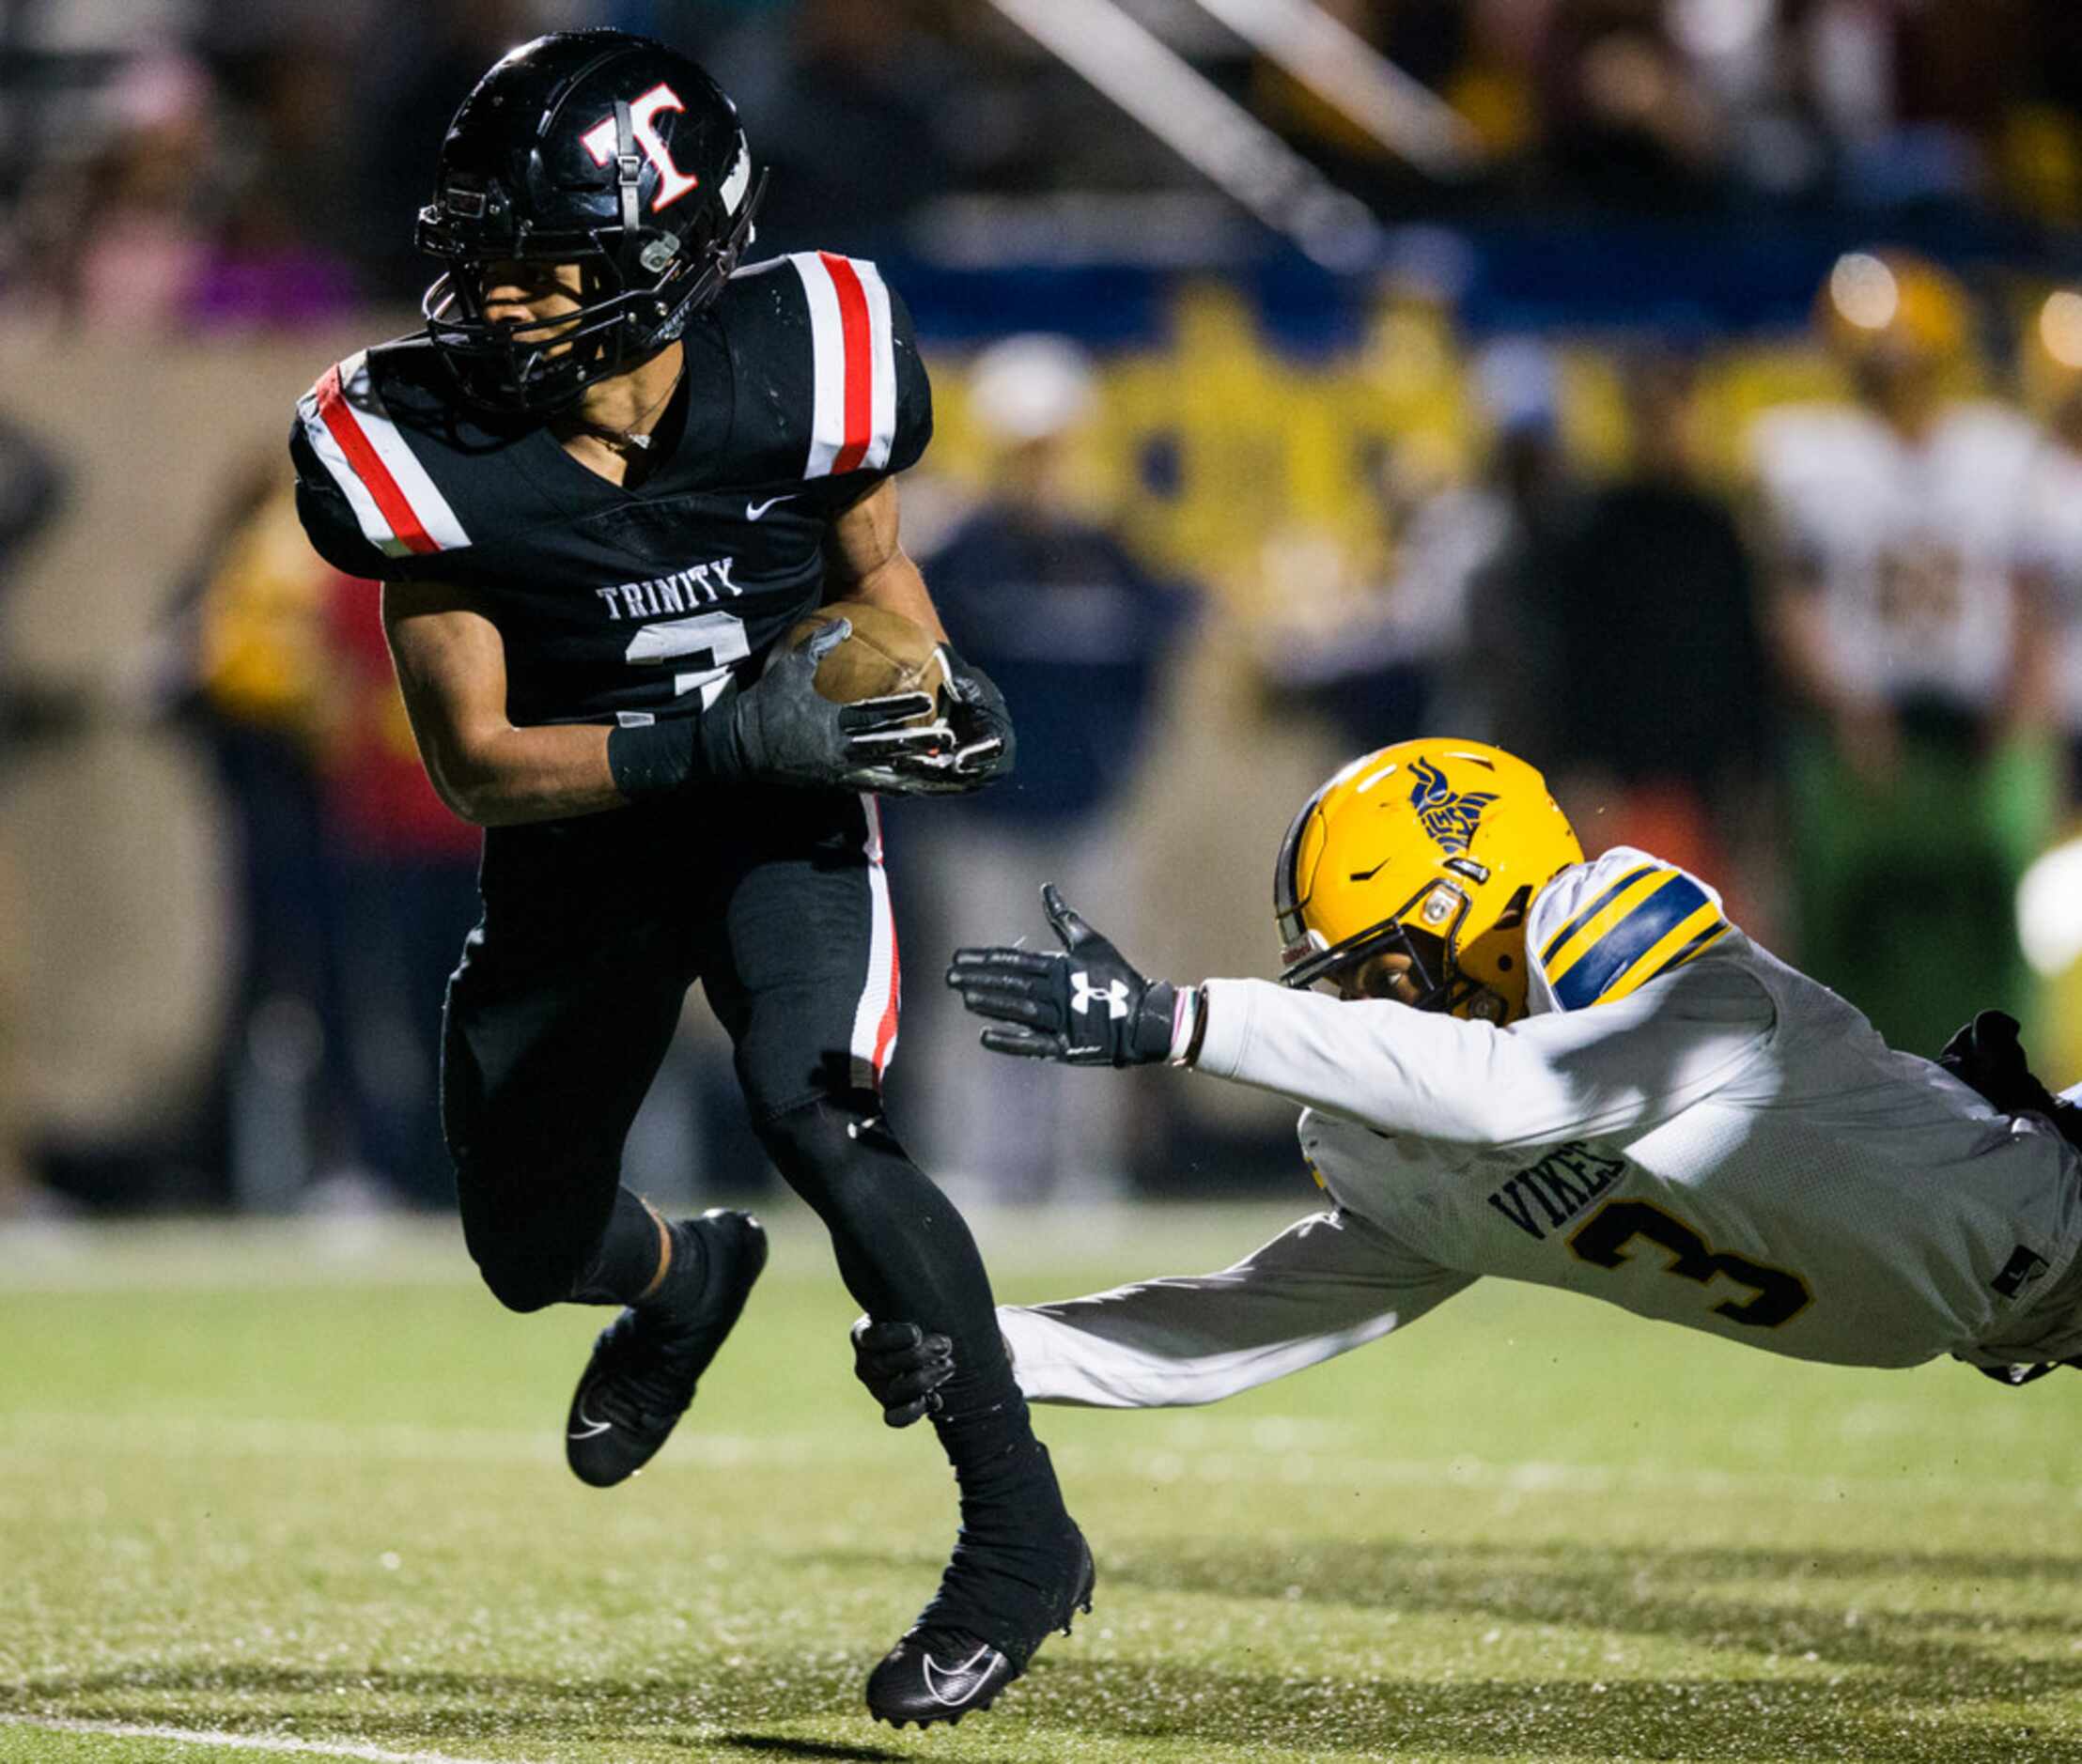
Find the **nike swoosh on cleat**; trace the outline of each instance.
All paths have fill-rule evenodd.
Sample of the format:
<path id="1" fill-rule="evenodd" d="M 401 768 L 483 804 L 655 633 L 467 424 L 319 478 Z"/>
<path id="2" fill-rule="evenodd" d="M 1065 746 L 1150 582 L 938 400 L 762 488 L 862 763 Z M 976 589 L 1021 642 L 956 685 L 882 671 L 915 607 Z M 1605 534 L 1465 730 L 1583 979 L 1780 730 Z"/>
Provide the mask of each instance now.
<path id="1" fill-rule="evenodd" d="M 928 1695 L 944 1708 L 957 1708 L 975 1694 L 987 1675 L 989 1663 L 996 1650 L 986 1644 L 964 1663 L 944 1673 L 938 1669 L 931 1654 L 925 1654 L 923 1661 L 924 1687 Z"/>
<path id="2" fill-rule="evenodd" d="M 573 1440 L 583 1440 L 594 1437 L 611 1430 L 612 1422 L 595 1422 L 584 1412 L 582 1401 L 576 1406 L 576 1418 L 584 1425 L 583 1431 L 570 1431 L 567 1436 Z"/>
<path id="3" fill-rule="evenodd" d="M 792 492 L 755 503 L 748 501 L 746 507 L 746 518 L 750 521 L 757 522 L 773 507 L 782 503 L 793 500 L 801 492 Z"/>

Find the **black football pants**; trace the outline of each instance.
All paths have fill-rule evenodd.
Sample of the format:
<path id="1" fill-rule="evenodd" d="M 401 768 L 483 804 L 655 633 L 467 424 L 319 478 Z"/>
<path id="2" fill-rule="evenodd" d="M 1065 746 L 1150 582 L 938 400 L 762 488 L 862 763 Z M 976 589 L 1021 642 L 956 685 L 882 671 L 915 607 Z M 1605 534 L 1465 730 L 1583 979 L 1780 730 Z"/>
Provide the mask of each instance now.
<path id="1" fill-rule="evenodd" d="M 688 987 L 697 979 L 734 1043 L 736 1068 L 757 1132 L 785 1176 L 827 1222 L 846 1283 L 862 1308 L 971 1339 L 988 1361 L 999 1357 L 990 1292 L 974 1243 L 956 1212 L 906 1156 L 879 1118 L 878 1083 L 897 1033 L 897 957 L 873 803 L 851 796 L 769 789 L 691 795 L 587 817 L 489 831 L 482 874 L 483 915 L 448 989 L 443 1065 L 443 1116 L 468 1246 L 494 1294 L 522 1311 L 568 1298 L 597 1255 L 620 1181 L 623 1140 L 671 1041 Z"/>

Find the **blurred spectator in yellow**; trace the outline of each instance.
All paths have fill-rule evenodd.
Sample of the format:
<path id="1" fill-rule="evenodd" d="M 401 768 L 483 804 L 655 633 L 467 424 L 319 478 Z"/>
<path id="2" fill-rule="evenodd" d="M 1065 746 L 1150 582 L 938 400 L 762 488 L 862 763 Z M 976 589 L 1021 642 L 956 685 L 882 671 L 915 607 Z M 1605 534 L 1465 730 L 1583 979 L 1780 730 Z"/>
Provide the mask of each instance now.
<path id="1" fill-rule="evenodd" d="M 1126 923 L 1146 923 L 1152 904 L 1133 830 L 1111 821 L 1153 735 L 1164 669 L 1190 604 L 1186 590 L 1157 580 L 1109 527 L 1083 512 L 1072 482 L 1071 458 L 1096 412 L 1096 376 L 1084 351 L 1065 338 L 1030 333 L 1004 339 L 977 357 L 969 380 L 971 413 L 991 452 L 987 491 L 925 567 L 954 645 L 1001 685 L 1018 724 L 1018 767 L 1007 783 L 971 798 L 947 799 L 916 817 L 894 812 L 893 852 L 910 859 L 904 880 L 925 929 L 916 972 L 935 977 L 949 949 L 982 938 L 1031 906 L 1041 880 L 1085 891 Z M 937 1168 L 987 1181 L 999 1198 L 1024 1201 L 1118 1186 L 1132 1165 L 1132 1096 L 1114 1108 L 1057 1082 L 1054 1072 L 998 1071 L 1014 1063 L 975 1059 L 967 1019 L 938 984 L 924 984 L 905 1000 L 914 1071 L 933 1075 L 926 1113 Z"/>
<path id="2" fill-rule="evenodd" d="M 1731 505 L 1703 478 L 1693 364 L 1669 353 L 1639 351 L 1624 364 L 1630 453 L 1619 475 L 1593 491 L 1556 553 L 1555 614 L 1547 623 L 1558 645 L 1552 777 L 1586 838 L 1601 848 L 1622 843 L 1667 854 L 1671 863 L 1740 883 L 1747 845 L 1759 824 L 1757 781 L 1766 770 L 1764 710 L 1770 685 L 1751 558 Z"/>
<path id="3" fill-rule="evenodd" d="M 1790 758 L 1791 863 L 1803 966 L 1855 1001 L 1895 1045 L 1933 1051 L 1979 1000 L 2028 1017 L 2028 987 L 2010 908 L 2017 878 L 2043 843 L 2052 807 L 2054 769 L 2044 725 L 2047 655 L 2020 580 L 2028 548 L 2024 507 L 2037 438 L 2025 417 L 2008 406 L 1967 395 L 1973 315 L 1964 287 L 1935 265 L 1900 254 L 1852 253 L 1836 263 L 1819 298 L 1818 324 L 1855 386 L 1856 403 L 1783 406 L 1759 417 L 1748 441 L 1772 555 L 1771 620 L 1786 687 L 1808 719 Z"/>
<path id="4" fill-rule="evenodd" d="M 341 576 L 311 552 L 295 514 L 291 487 L 270 470 L 229 520 L 198 605 L 198 686 L 211 714 L 212 744 L 237 820 L 245 897 L 238 919 L 248 937 L 237 1046 L 228 1064 L 230 1156 L 237 1197 L 252 1205 L 452 1203 L 452 1183 L 432 1088 L 443 976 L 475 912 L 476 833 L 447 813 L 425 781 L 388 661 L 375 585 Z"/>

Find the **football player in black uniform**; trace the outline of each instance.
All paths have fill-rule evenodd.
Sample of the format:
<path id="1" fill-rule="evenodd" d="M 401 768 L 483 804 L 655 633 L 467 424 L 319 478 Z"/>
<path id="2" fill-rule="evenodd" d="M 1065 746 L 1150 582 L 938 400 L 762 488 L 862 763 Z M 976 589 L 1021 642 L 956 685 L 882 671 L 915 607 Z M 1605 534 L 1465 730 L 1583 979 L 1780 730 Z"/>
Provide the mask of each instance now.
<path id="1" fill-rule="evenodd" d="M 915 693 L 841 708 L 811 687 L 823 639 L 792 653 L 776 642 L 811 608 L 852 599 L 895 610 L 944 638 L 923 580 L 899 545 L 893 474 L 918 458 L 931 432 L 929 388 L 905 310 L 870 263 L 814 251 L 739 269 L 761 188 L 732 104 L 691 61 L 641 38 L 592 30 L 546 36 L 500 60 L 461 106 L 444 144 L 418 240 L 445 267 L 425 302 L 426 330 L 335 364 L 302 401 L 292 436 L 302 517 L 317 549 L 343 571 L 380 579 L 396 666 L 427 772 L 455 811 L 485 828 L 481 917 L 449 986 L 443 1057 L 443 1112 L 469 1248 L 496 1297 L 521 1312 L 561 1302 L 616 1305 L 569 1406 L 567 1458 L 587 1483 L 618 1483 L 659 1450 L 737 1317 L 767 1253 L 757 1221 L 727 1210 L 669 1224 L 620 1183 L 621 1148 L 695 979 L 733 1039 L 737 1072 L 765 1148 L 831 1230 L 842 1277 L 871 1317 L 913 1320 L 953 1345 L 934 1419 L 961 1487 L 961 1538 L 937 1594 L 866 1685 L 877 1716 L 930 1723 L 987 1706 L 1092 1590 L 1093 1566 L 1005 1362 L 984 1266 L 962 1218 L 898 1146 L 878 1097 L 897 1027 L 897 967 L 873 795 L 973 790 L 1011 766 L 1014 735 L 996 689 L 952 653 L 944 704 Z"/>

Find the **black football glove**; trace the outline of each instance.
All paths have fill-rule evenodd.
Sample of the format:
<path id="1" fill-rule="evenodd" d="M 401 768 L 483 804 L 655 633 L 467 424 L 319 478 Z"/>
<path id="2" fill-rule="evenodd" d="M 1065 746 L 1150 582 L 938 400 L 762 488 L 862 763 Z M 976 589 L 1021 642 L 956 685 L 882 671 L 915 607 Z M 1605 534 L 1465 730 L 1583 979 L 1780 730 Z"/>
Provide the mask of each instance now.
<path id="1" fill-rule="evenodd" d="M 948 671 L 945 691 L 951 704 L 949 719 L 956 735 L 955 770 L 957 776 L 975 779 L 979 785 L 1010 774 L 1016 766 L 1017 739 L 1011 715 L 1002 693 L 987 674 L 960 657 L 950 644 L 941 646 Z"/>
<path id="2" fill-rule="evenodd" d="M 1008 708 L 1001 692 L 986 673 L 960 657 L 951 644 L 940 646 L 948 672 L 943 690 L 952 740 L 942 751 L 924 757 L 908 756 L 894 767 L 910 782 L 910 794 L 968 794 L 1013 772 L 1018 742 Z"/>
<path id="3" fill-rule="evenodd" d="M 896 1322 L 876 1323 L 863 1316 L 851 1327 L 856 1376 L 882 1408 L 885 1423 L 892 1428 L 905 1428 L 942 1407 L 937 1388 L 954 1374 L 952 1342 L 944 1336 L 926 1333 L 914 1323 Z"/>
<path id="4" fill-rule="evenodd" d="M 750 688 L 729 693 L 707 714 L 727 716 L 743 777 L 805 788 L 845 788 L 904 793 L 911 787 L 895 765 L 907 758 L 948 751 L 954 733 L 945 720 L 909 726 L 912 720 L 936 708 L 925 693 L 895 694 L 842 705 L 825 699 L 816 691 L 815 677 L 819 661 L 852 634 L 850 621 L 841 618 L 830 621 L 798 648 L 777 647 L 759 679 Z"/>
<path id="5" fill-rule="evenodd" d="M 2016 1020 L 2002 1012 L 1981 1012 L 1951 1037 L 1938 1057 L 1938 1064 L 2005 1113 L 2035 1112 L 2048 1117 L 2070 1142 L 2082 1147 L 2082 1108 L 2052 1094 L 2029 1069 Z M 2012 1388 L 2028 1385 L 2062 1366 L 2082 1368 L 2082 1361 L 2072 1359 L 2061 1362 L 1977 1368 L 1983 1375 Z"/>
<path id="6" fill-rule="evenodd" d="M 1128 1066 L 1170 1060 L 1182 1014 L 1193 1001 L 1170 983 L 1146 980 L 1111 944 L 1068 907 L 1051 883 L 1041 890 L 1045 912 L 1065 950 L 1049 953 L 1006 947 L 957 949 L 946 977 L 971 1013 L 1015 1027 L 985 1029 L 982 1045 L 999 1053 L 1085 1065 Z"/>
<path id="7" fill-rule="evenodd" d="M 2035 1112 L 2047 1117 L 2071 1143 L 2082 1148 L 2082 1107 L 2052 1094 L 2029 1068 L 2016 1019 L 1999 1011 L 1983 1011 L 1953 1035 L 1938 1057 L 1937 1063 L 2005 1113 Z"/>

